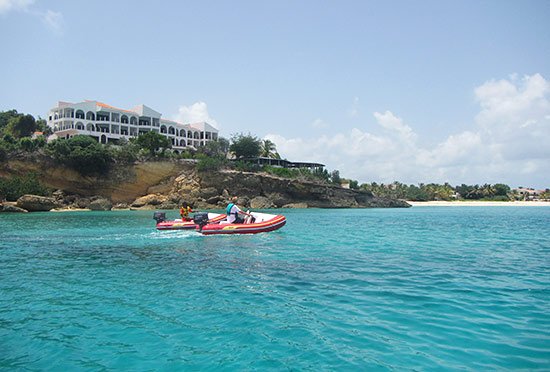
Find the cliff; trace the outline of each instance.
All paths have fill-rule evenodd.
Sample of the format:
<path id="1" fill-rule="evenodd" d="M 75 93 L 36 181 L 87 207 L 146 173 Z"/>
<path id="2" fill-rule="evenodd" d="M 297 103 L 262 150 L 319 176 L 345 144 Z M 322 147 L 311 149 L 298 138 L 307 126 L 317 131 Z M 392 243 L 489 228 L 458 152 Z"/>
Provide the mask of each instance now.
<path id="1" fill-rule="evenodd" d="M 84 207 L 100 198 L 109 200 L 114 205 L 120 207 L 172 209 L 182 204 L 188 204 L 198 209 L 217 209 L 225 207 L 230 196 L 239 196 L 239 204 L 248 208 L 310 207 L 329 208 L 402 207 L 410 207 L 404 201 L 376 197 L 369 192 L 346 189 L 333 185 L 276 177 L 268 174 L 243 172 L 229 170 L 197 172 L 194 160 L 160 161 L 113 166 L 107 175 L 94 177 L 84 176 L 45 157 L 35 156 L 24 158 L 19 158 L 0 163 L 0 177 L 20 176 L 33 171 L 42 184 L 54 190 L 61 190 L 53 194 L 61 207 Z"/>

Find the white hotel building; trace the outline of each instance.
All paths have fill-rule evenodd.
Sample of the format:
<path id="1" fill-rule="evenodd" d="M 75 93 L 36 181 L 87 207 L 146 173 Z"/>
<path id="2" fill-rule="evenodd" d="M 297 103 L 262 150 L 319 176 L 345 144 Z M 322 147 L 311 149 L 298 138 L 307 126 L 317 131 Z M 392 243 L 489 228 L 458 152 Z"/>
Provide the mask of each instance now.
<path id="1" fill-rule="evenodd" d="M 150 131 L 154 131 L 164 135 L 172 141 L 172 148 L 176 151 L 180 151 L 186 148 L 196 148 L 204 145 L 209 141 L 218 139 L 218 130 L 206 122 L 183 124 L 161 118 L 162 114 L 144 105 L 140 105 L 130 110 L 119 109 L 97 101 L 87 101 L 76 103 L 60 102 L 48 113 L 47 120 L 48 126 L 52 128 L 55 138 L 69 138 L 79 134 L 94 136 L 100 143 L 117 142 L 122 138 L 128 139 Z"/>

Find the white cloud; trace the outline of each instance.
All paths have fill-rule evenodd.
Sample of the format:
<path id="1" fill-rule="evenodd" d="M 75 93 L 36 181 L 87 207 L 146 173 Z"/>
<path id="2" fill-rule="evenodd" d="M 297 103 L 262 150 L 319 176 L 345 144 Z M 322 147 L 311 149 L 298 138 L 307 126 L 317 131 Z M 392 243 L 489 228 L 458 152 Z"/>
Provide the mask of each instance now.
<path id="1" fill-rule="evenodd" d="M 279 153 L 290 160 L 319 162 L 327 165 L 328 169 L 339 169 L 342 176 L 356 179 L 362 182 L 372 181 L 390 182 L 397 180 L 408 183 L 429 182 L 474 183 L 495 182 L 506 182 L 513 186 L 520 184 L 541 187 L 550 187 L 550 92 L 550 82 L 539 74 L 519 78 L 515 76 L 497 81 L 489 81 L 476 88 L 474 93 L 481 109 L 473 120 L 470 130 L 451 134 L 442 142 L 432 147 L 422 147 L 418 145 L 418 137 L 410 125 L 390 111 L 373 113 L 381 134 L 374 134 L 359 128 L 329 136 L 306 138 L 286 138 L 274 134 L 266 136 L 276 144 Z"/>
<path id="2" fill-rule="evenodd" d="M 12 11 L 26 11 L 34 2 L 34 0 L 0 0 L 0 14 L 4 14 L 9 12 Z"/>
<path id="3" fill-rule="evenodd" d="M 319 118 L 317 118 L 311 123 L 311 127 L 317 129 L 324 129 L 329 127 L 329 126 L 326 122 Z"/>
<path id="4" fill-rule="evenodd" d="M 33 16 L 40 18 L 45 25 L 57 33 L 62 33 L 63 17 L 62 13 L 51 10 L 44 11 L 35 9 L 34 4 L 36 0 L 0 0 L 0 15 L 9 13 L 11 11 L 22 11 Z"/>
<path id="5" fill-rule="evenodd" d="M 63 15 L 59 12 L 55 12 L 51 10 L 49 10 L 42 14 L 42 19 L 45 24 L 49 27 L 55 31 L 61 31 L 63 24 Z"/>
<path id="6" fill-rule="evenodd" d="M 219 129 L 218 122 L 209 116 L 207 104 L 204 102 L 197 102 L 189 106 L 180 106 L 177 114 L 172 119 L 176 121 L 182 123 L 189 123 L 206 122 Z"/>
<path id="7" fill-rule="evenodd" d="M 357 117 L 359 114 L 359 97 L 354 97 L 352 104 L 352 106 L 348 111 L 349 116 L 353 118 Z"/>
<path id="8" fill-rule="evenodd" d="M 382 114 L 375 111 L 374 116 L 375 117 L 379 125 L 391 132 L 395 133 L 402 137 L 405 141 L 414 142 L 416 139 L 416 135 L 413 131 L 412 128 L 404 124 L 402 119 L 395 116 L 391 111 L 387 111 Z"/>

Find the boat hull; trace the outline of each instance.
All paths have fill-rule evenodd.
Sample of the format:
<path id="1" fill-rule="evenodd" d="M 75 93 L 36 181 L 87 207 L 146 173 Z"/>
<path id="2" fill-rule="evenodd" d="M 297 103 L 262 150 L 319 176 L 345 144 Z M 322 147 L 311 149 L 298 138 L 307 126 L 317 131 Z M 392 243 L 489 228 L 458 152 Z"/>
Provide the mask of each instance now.
<path id="1" fill-rule="evenodd" d="M 256 223 L 240 224 L 211 223 L 204 226 L 200 232 L 205 235 L 228 234 L 253 234 L 272 231 L 279 229 L 286 224 L 286 218 L 281 215 L 274 215 L 273 218 Z"/>
<path id="2" fill-rule="evenodd" d="M 157 230 L 196 230 L 198 227 L 193 220 L 188 221 L 176 220 L 171 221 L 165 221 L 161 222 L 156 225 Z M 215 223 L 225 219 L 227 215 L 221 214 L 209 213 L 209 223 Z"/>

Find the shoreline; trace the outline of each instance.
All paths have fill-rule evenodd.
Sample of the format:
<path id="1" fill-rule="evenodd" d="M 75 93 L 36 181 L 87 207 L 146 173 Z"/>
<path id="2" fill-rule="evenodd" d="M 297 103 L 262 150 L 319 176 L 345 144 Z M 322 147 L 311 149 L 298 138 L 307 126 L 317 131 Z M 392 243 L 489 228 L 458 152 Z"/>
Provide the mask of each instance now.
<path id="1" fill-rule="evenodd" d="M 490 206 L 499 206 L 522 207 L 550 207 L 550 201 L 511 201 L 509 202 L 499 201 L 436 201 L 405 201 L 413 207 L 418 206 L 477 206 L 481 207 Z"/>

